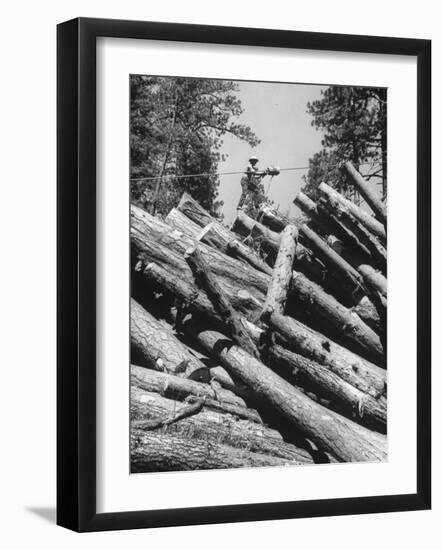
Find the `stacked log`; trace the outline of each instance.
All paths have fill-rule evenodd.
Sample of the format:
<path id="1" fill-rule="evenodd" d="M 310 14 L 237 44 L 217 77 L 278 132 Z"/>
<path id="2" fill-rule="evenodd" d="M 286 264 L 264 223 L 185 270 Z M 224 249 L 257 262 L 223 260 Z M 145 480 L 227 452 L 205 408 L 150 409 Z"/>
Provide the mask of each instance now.
<path id="1" fill-rule="evenodd" d="M 323 184 L 317 204 L 301 193 L 295 200 L 306 216 L 305 223 L 297 224 L 268 206 L 262 207 L 256 221 L 240 212 L 229 230 L 186 193 L 176 208 L 172 209 L 163 221 L 132 205 L 131 209 L 131 264 L 137 279 L 131 304 L 131 471 L 135 472 L 244 467 L 289 466 L 319 462 L 386 461 L 387 383 L 385 359 L 386 261 L 383 205 L 372 203 L 378 210 L 373 217 Z M 361 182 L 348 167 L 358 189 Z"/>

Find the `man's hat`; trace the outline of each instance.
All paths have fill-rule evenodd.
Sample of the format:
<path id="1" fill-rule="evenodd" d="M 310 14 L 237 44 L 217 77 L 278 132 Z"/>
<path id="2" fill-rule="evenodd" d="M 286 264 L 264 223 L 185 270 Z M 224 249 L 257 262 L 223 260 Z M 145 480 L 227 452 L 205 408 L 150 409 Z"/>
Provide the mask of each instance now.
<path id="1" fill-rule="evenodd" d="M 259 159 L 255 156 L 251 156 L 249 159 L 250 163 L 252 161 L 258 161 Z"/>

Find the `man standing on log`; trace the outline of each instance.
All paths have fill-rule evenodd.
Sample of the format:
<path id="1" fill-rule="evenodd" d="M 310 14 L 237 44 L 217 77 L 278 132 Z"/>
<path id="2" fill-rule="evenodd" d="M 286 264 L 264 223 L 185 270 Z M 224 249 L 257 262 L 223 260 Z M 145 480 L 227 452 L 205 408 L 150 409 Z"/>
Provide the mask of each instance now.
<path id="1" fill-rule="evenodd" d="M 268 174 L 268 169 L 264 171 L 260 171 L 257 166 L 258 160 L 257 156 L 251 156 L 249 159 L 249 163 L 241 180 L 242 193 L 238 205 L 237 209 L 240 210 L 244 209 L 244 205 L 247 201 L 246 207 L 250 215 L 250 210 L 258 210 L 261 202 L 262 202 L 264 194 L 261 184 L 261 179 Z"/>

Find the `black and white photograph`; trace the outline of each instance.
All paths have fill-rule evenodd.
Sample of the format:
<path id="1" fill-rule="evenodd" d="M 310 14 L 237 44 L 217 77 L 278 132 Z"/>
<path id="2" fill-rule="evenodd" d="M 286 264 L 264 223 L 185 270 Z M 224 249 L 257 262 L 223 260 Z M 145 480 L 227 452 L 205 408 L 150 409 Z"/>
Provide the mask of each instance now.
<path id="1" fill-rule="evenodd" d="M 388 169 L 387 123 L 388 89 L 347 85 L 225 80 L 130 74 L 130 172 L 127 183 L 130 196 L 130 473 L 269 467 L 291 467 L 387 461 L 387 225 Z"/>

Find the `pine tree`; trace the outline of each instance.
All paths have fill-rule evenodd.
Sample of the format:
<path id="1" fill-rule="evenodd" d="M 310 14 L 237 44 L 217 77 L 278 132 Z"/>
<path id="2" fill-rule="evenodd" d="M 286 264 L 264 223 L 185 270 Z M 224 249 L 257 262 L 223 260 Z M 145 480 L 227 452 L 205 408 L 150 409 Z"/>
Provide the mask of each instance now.
<path id="1" fill-rule="evenodd" d="M 323 98 L 308 104 L 307 109 L 313 117 L 312 125 L 324 132 L 322 143 L 323 149 L 312 157 L 309 162 L 310 166 L 308 175 L 304 178 L 306 182 L 305 191 L 315 199 L 319 183 L 324 181 L 346 195 L 351 196 L 353 191 L 345 176 L 338 166 L 349 159 L 358 170 L 362 164 L 369 168 L 364 170 L 365 177 L 382 184 L 382 194 L 386 196 L 386 178 L 387 170 L 386 161 L 387 139 L 386 126 L 387 120 L 386 103 L 387 91 L 383 88 L 367 88 L 332 86 L 322 92 Z"/>
<path id="2" fill-rule="evenodd" d="M 174 207 L 185 190 L 189 193 L 214 215 L 218 215 L 221 202 L 217 200 L 219 179 L 216 174 L 219 161 L 223 159 L 220 150 L 223 135 L 230 133 L 254 146 L 260 142 L 249 127 L 236 122 L 243 111 L 241 103 L 236 94 L 238 86 L 230 81 L 209 80 L 172 77 L 156 77 L 133 75 L 131 79 L 130 143 L 131 153 L 131 197 L 133 201 L 150 211 L 165 215 Z M 182 177 L 195 174 L 211 174 L 197 177 Z"/>

